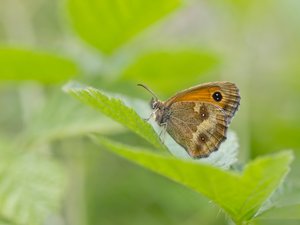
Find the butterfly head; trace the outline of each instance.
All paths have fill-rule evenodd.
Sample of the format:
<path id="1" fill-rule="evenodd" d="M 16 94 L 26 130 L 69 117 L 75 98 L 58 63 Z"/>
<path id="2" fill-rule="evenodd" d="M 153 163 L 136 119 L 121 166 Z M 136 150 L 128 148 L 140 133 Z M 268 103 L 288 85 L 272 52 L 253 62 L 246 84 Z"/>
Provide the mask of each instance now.
<path id="1" fill-rule="evenodd" d="M 165 107 L 165 103 L 159 100 L 158 99 L 156 95 L 155 95 L 153 91 L 152 91 L 146 86 L 142 84 L 138 84 L 138 86 L 140 86 L 147 90 L 153 96 L 150 102 L 150 106 L 153 111 L 152 115 L 154 116 L 155 120 L 158 124 L 162 126 L 163 125 L 167 122 L 169 118 L 169 114 L 167 112 L 166 114 L 167 108 Z"/>
<path id="2" fill-rule="evenodd" d="M 155 98 L 152 98 L 150 102 L 150 107 L 154 110 L 158 109 L 162 109 L 164 105 L 163 102 L 162 102 L 159 100 Z"/>
<path id="3" fill-rule="evenodd" d="M 158 109 L 162 109 L 163 105 L 163 103 L 162 102 L 158 100 L 158 98 L 151 89 L 149 89 L 146 85 L 142 84 L 138 84 L 138 86 L 140 86 L 147 90 L 153 97 L 152 98 L 150 102 L 150 107 L 154 110 Z"/>

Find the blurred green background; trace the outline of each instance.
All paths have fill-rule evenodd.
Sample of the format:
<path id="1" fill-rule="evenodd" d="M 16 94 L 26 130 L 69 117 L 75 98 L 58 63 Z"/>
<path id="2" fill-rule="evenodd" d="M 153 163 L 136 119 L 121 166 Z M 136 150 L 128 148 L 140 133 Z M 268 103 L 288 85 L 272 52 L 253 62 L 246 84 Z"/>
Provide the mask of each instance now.
<path id="1" fill-rule="evenodd" d="M 259 1 L 225 0 L 221 1 L 191 0 L 156 0 L 150 1 L 128 0 L 0 0 L 0 224 L 49 224 L 53 225 L 140 224 L 227 224 L 227 219 L 213 203 L 185 188 L 102 150 L 85 136 L 92 132 L 113 136 L 118 139 L 141 145 L 145 144 L 119 125 L 79 103 L 62 91 L 63 85 L 72 79 L 107 91 L 125 94 L 133 98 L 142 98 L 147 101 L 151 98 L 144 90 L 136 87 L 136 83 L 146 83 L 163 100 L 180 90 L 204 82 L 223 80 L 234 82 L 239 86 L 242 99 L 240 108 L 230 128 L 237 132 L 240 142 L 240 162 L 245 162 L 259 155 L 284 149 L 293 149 L 296 154 L 296 159 L 286 185 L 292 186 L 294 190 L 300 190 L 300 180 L 297 174 L 300 168 L 299 156 L 300 142 L 300 2 L 296 0 L 271 0 Z M 300 200 L 298 191 L 289 192 L 290 201 Z M 260 224 L 275 224 L 275 221 L 264 221 Z M 293 225 L 300 221 L 288 221 Z"/>

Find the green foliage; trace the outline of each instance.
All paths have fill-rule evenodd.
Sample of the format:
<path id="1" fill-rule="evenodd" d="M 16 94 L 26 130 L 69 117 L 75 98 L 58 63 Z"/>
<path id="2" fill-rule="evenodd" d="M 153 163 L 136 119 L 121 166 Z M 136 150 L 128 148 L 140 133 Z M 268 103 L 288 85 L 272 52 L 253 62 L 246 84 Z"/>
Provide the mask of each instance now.
<path id="1" fill-rule="evenodd" d="M 299 220 L 300 218 L 300 213 L 299 215 L 300 210 L 300 206 L 299 204 L 297 205 L 291 205 L 280 207 L 275 207 L 268 210 L 261 214 L 258 219 L 261 220 L 271 219 L 272 220 L 279 220 L 277 219 L 284 220 Z"/>
<path id="2" fill-rule="evenodd" d="M 0 48 L 0 225 L 26 225 L 49 224 L 54 225 L 63 223 L 75 225 L 88 224 L 152 224 L 218 225 L 228 223 L 226 219 L 215 216 L 220 208 L 208 203 L 207 198 L 216 204 L 237 224 L 272 224 L 278 220 L 300 220 L 299 193 L 299 161 L 295 160 L 289 177 L 284 179 L 289 170 L 292 154 L 287 151 L 250 160 L 258 155 L 280 149 L 292 148 L 299 152 L 299 83 L 299 14 L 300 4 L 296 1 L 243 1 L 237 0 L 207 1 L 156 0 L 150 1 L 128 0 L 67 0 L 64 11 L 56 10 L 61 1 L 24 1 L 16 6 L 14 1 L 1 1 L 0 43 L 15 43 L 19 40 L 34 47 L 25 49 L 8 45 Z M 106 117 L 88 108 L 61 92 L 61 88 L 51 84 L 59 84 L 80 74 L 82 82 L 92 84 L 102 89 L 149 97 L 146 92 L 136 92 L 132 87 L 137 83 L 144 83 L 163 96 L 169 96 L 182 89 L 209 80 L 229 80 L 237 83 L 241 92 L 242 100 L 240 109 L 232 124 L 241 141 L 241 161 L 250 161 L 241 172 L 221 169 L 206 163 L 217 155 L 201 160 L 186 160 L 165 154 L 167 149 L 150 125 L 143 119 L 150 115 L 150 107 L 143 102 L 123 96 L 110 95 L 91 87 L 79 87 L 69 86 L 64 89 L 79 100 L 103 113 Z M 163 176 L 167 177 L 196 191 L 192 192 L 129 164 L 106 152 L 98 151 L 102 147 Z M 227 160 L 235 150 L 229 131 L 225 150 L 215 158 Z M 57 13 L 67 11 L 75 32 L 70 32 Z M 95 136 L 97 146 L 81 136 L 91 133 L 101 133 Z M 98 51 L 77 43 L 79 37 Z M 138 135 L 150 143 L 151 150 L 140 145 L 148 146 Z M 296 184 L 286 193 L 286 184 Z M 116 142 L 101 136 L 106 134 L 112 136 Z M 137 135 L 132 134 L 117 123 L 122 124 Z M 183 151 L 175 145 L 171 152 Z M 43 46 L 52 51 L 37 51 Z M 72 55 L 74 62 L 62 55 Z M 72 182 L 68 192 L 65 182 Z M 71 171 L 66 178 L 66 170 L 69 166 Z M 276 202 L 280 193 L 282 199 L 281 203 Z M 95 161 L 92 168 L 89 157 Z M 64 168 L 57 162 L 63 160 Z M 122 140 L 132 145 L 121 144 Z M 89 208 L 84 204 L 90 204 L 94 208 Z"/>
<path id="3" fill-rule="evenodd" d="M 59 201 L 64 191 L 65 181 L 65 177 L 64 170 L 56 163 L 44 156 L 33 153 L 20 154 L 20 151 L 11 147 L 3 142 L 0 142 L 0 210 L 1 218 L 8 222 L 8 224 L 14 224 L 27 225 L 25 224 L 36 225 L 41 224 L 49 214 L 59 209 Z"/>
<path id="4" fill-rule="evenodd" d="M 198 162 L 182 160 L 176 158 L 163 156 L 141 149 L 136 149 L 131 146 L 127 146 L 98 137 L 100 143 L 104 145 L 114 152 L 126 158 L 169 178 L 193 189 L 204 195 L 217 204 L 238 224 L 242 224 L 253 219 L 263 204 L 270 196 L 283 180 L 289 170 L 289 166 L 293 158 L 292 152 L 284 152 L 271 156 L 262 157 L 251 162 L 246 166 L 242 174 L 229 171 L 225 171 L 215 167 Z"/>
<path id="5" fill-rule="evenodd" d="M 134 132 L 144 138 L 150 143 L 159 149 L 164 150 L 165 146 L 160 141 L 152 127 L 141 118 L 138 115 L 134 110 L 128 107 L 120 100 L 116 98 L 110 97 L 107 96 L 100 91 L 96 89 L 90 87 L 84 88 L 73 88 L 67 86 L 64 90 L 68 93 L 72 95 L 80 100 L 85 103 L 93 107 L 127 127 Z"/>
<path id="6" fill-rule="evenodd" d="M 141 56 L 136 60 L 134 64 L 129 65 L 123 72 L 123 78 L 135 81 L 137 80 L 153 87 L 162 92 L 167 92 L 170 94 L 178 91 L 178 87 L 186 87 L 199 82 L 199 77 L 205 74 L 213 68 L 215 68 L 218 63 L 217 57 L 211 53 L 185 49 L 187 50 L 175 50 L 151 52 Z"/>
<path id="7" fill-rule="evenodd" d="M 87 42 L 101 51 L 109 54 L 113 52 L 150 25 L 156 22 L 160 19 L 176 9 L 180 4 L 180 0 L 156 0 L 150 1 L 128 0 L 126 2 L 121 0 L 99 0 L 95 1 L 91 0 L 68 0 L 68 8 L 74 27 L 80 36 Z"/>
<path id="8" fill-rule="evenodd" d="M 47 148 L 46 137 L 53 136 L 57 136 L 57 132 L 53 135 L 53 130 L 49 129 L 45 132 L 41 132 L 41 129 L 33 129 L 39 127 L 38 123 L 30 123 L 25 125 L 23 131 L 14 132 L 12 141 L 0 141 L 0 221 L 5 224 L 32 225 L 42 224 L 50 214 L 55 214 L 60 208 L 61 200 L 66 188 L 66 182 L 65 169 L 60 166 L 52 157 L 41 154 L 44 149 Z M 18 82 L 31 81 L 35 81 L 45 84 L 53 84 L 60 83 L 71 78 L 78 74 L 77 67 L 73 62 L 56 54 L 16 48 L 5 47 L 1 47 L 0 52 L 0 81 L 14 81 Z M 42 120 L 46 118 L 44 113 L 39 118 L 36 113 L 32 118 Z M 25 105 L 31 107 L 31 101 L 37 101 L 30 99 Z M 36 89 L 34 87 L 30 96 L 35 96 Z M 53 126 L 58 125 L 60 121 L 54 120 Z M 45 123 L 51 120 L 42 123 L 41 127 L 45 128 Z M 49 117 L 53 119 L 56 111 Z M 6 107 L 11 107 L 11 103 Z"/>
<path id="9" fill-rule="evenodd" d="M 0 80 L 19 81 L 30 80 L 34 80 L 38 81 L 42 83 L 59 83 L 65 81 L 78 74 L 77 70 L 77 66 L 71 61 L 57 55 L 44 52 L 40 52 L 31 50 L 20 49 L 14 48 L 8 48 L 2 47 L 0 50 Z"/>
<path id="10" fill-rule="evenodd" d="M 27 143 L 31 143 L 35 145 L 47 143 L 57 140 L 63 140 L 68 138 L 77 137 L 92 132 L 106 133 L 106 134 L 122 130 L 121 126 L 119 126 L 98 113 L 92 109 L 87 108 L 82 108 L 80 103 L 75 101 L 68 101 L 70 96 L 66 96 L 65 93 L 55 93 L 54 95 L 49 97 L 45 103 L 45 107 L 41 108 L 32 118 L 29 124 L 20 136 L 23 142 Z"/>
<path id="11" fill-rule="evenodd" d="M 215 204 L 208 203 L 207 199 L 196 192 L 190 190 L 184 186 L 175 183 L 139 166 L 113 154 L 109 151 L 99 151 L 99 145 L 95 145 L 95 149 L 92 149 L 89 159 L 86 163 L 87 165 L 86 184 L 89 188 L 88 197 L 87 211 L 89 220 L 89 224 L 105 224 L 109 225 L 122 224 L 139 225 L 143 224 L 148 225 L 184 224 L 189 225 L 199 224 L 210 225 L 214 224 L 219 225 L 226 225 L 227 223 L 222 213 L 218 215 L 219 209 Z"/>
<path id="12" fill-rule="evenodd" d="M 292 152 L 285 152 L 272 156 L 260 158 L 248 164 L 245 168 L 242 174 L 223 170 L 204 164 L 187 161 L 155 154 L 143 149 L 136 149 L 131 146 L 127 146 L 112 142 L 106 139 L 100 139 L 100 142 L 116 153 L 143 166 L 170 178 L 195 190 L 206 196 L 223 208 L 237 224 L 241 224 L 254 218 L 264 203 L 277 188 L 282 181 L 289 170 L 289 166 L 293 158 Z M 143 120 L 131 109 L 125 106 L 120 100 L 113 98 L 109 98 L 98 90 L 89 87 L 87 88 L 73 89 L 67 88 L 66 91 L 87 104 L 95 108 L 128 127 L 136 133 L 147 140 L 155 146 L 158 144 L 154 140 L 155 133 L 149 129 L 147 123 Z"/>

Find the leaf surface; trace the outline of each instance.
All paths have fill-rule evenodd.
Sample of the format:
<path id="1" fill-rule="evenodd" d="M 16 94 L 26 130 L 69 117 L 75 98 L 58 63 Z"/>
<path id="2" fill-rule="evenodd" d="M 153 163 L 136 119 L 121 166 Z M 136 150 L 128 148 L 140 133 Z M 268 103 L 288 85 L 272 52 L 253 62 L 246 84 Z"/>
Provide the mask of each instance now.
<path id="1" fill-rule="evenodd" d="M 71 20 L 75 29 L 83 40 L 84 40 L 99 50 L 110 55 L 112 53 L 139 33 L 148 27 L 161 19 L 180 6 L 181 0 L 153 0 L 149 1 L 131 0 L 68 0 L 68 8 Z"/>
<path id="2" fill-rule="evenodd" d="M 237 224 L 242 224 L 243 222 L 252 220 L 262 205 L 278 187 L 289 170 L 289 166 L 293 158 L 293 154 L 289 151 L 287 151 L 272 155 L 259 158 L 249 163 L 241 174 L 230 171 L 226 171 L 198 161 L 185 160 L 161 155 L 143 149 L 139 149 L 121 144 L 97 136 L 96 141 L 117 154 L 122 156 L 127 159 L 173 180 L 181 184 L 185 185 L 209 198 L 221 207 L 224 211 L 228 213 Z"/>
<path id="3" fill-rule="evenodd" d="M 179 91 L 180 88 L 186 88 L 195 85 L 195 83 L 199 82 L 199 78 L 218 66 L 220 61 L 216 55 L 210 52 L 208 52 L 185 49 L 186 50 L 164 50 L 145 54 L 141 56 L 132 64 L 125 69 L 122 75 L 123 79 L 131 80 L 141 82 L 146 84 L 150 87 L 155 87 L 155 90 L 171 95 Z"/>
<path id="4" fill-rule="evenodd" d="M 25 153 L 21 153 L 7 145 L 1 143 L 0 148 L 0 218 L 9 224 L 32 225 L 38 225 L 43 223 L 46 217 L 58 211 L 62 195 L 65 189 L 65 173 L 62 167 L 53 160 L 33 152 Z"/>
<path id="5" fill-rule="evenodd" d="M 23 49 L 11 48 L 0 48 L 0 81 L 18 81 L 31 80 L 49 84 L 54 83 L 60 83 L 64 81 L 68 80 L 78 74 L 77 68 L 75 64 L 70 60 L 54 54 L 50 53 L 36 51 Z"/>
<path id="6" fill-rule="evenodd" d="M 158 149 L 166 151 L 166 147 L 162 144 L 159 138 L 154 130 L 151 125 L 139 116 L 134 110 L 130 108 L 126 105 L 119 99 L 114 97 L 110 97 L 102 92 L 94 88 L 90 87 L 81 88 L 71 87 L 67 87 L 63 90 L 75 97 L 86 104 L 94 108 L 128 128 L 135 133 L 142 137 Z"/>

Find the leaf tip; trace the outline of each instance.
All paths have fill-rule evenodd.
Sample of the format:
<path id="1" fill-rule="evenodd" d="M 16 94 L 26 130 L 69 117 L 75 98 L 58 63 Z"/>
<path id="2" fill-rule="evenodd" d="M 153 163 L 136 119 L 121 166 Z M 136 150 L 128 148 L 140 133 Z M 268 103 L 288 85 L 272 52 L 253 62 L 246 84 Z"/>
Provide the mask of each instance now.
<path id="1" fill-rule="evenodd" d="M 84 88 L 84 86 L 78 82 L 76 81 L 72 81 L 72 80 L 70 81 L 63 86 L 62 89 L 65 93 L 69 93 L 72 92 L 73 89 L 80 89 Z"/>

